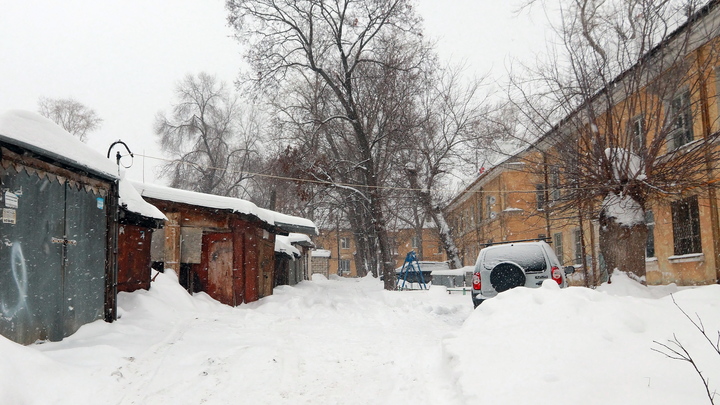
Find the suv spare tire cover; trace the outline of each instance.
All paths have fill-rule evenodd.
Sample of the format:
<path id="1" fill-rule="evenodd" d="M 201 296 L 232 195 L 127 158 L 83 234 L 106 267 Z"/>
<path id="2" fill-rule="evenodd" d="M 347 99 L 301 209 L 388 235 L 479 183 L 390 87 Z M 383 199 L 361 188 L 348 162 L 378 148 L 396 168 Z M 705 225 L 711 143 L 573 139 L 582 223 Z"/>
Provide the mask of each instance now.
<path id="1" fill-rule="evenodd" d="M 519 265 L 511 262 L 503 262 L 496 265 L 492 270 L 490 274 L 490 282 L 493 288 L 498 292 L 502 292 L 525 284 L 526 278 L 525 273 Z"/>

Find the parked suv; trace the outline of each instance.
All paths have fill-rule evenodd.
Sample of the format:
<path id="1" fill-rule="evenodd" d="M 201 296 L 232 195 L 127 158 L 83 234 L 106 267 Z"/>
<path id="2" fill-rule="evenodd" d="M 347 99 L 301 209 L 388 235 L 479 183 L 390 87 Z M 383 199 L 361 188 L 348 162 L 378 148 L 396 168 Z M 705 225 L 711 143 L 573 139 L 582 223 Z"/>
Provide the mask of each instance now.
<path id="1" fill-rule="evenodd" d="M 499 293 L 520 286 L 535 288 L 540 286 L 547 279 L 553 279 L 561 287 L 567 287 L 566 274 L 574 273 L 574 267 L 570 266 L 563 268 L 551 247 L 546 242 L 523 242 L 490 246 L 481 250 L 476 263 L 471 292 L 473 303 L 476 308 L 485 300 L 495 296 Z"/>

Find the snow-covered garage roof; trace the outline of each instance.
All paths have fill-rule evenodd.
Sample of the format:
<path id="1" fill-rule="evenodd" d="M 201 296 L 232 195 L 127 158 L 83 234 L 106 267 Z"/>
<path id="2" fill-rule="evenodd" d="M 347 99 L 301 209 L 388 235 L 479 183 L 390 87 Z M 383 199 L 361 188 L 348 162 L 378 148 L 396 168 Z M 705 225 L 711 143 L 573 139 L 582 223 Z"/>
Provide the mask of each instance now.
<path id="1" fill-rule="evenodd" d="M 109 179 L 118 179 L 117 166 L 103 155 L 82 142 L 52 121 L 34 112 L 18 110 L 10 110 L 0 114 L 0 141 L 24 148 L 39 155 L 47 157 L 57 162 Z"/>
<path id="2" fill-rule="evenodd" d="M 276 236 L 274 250 L 275 252 L 284 253 L 288 254 L 290 256 L 297 257 L 301 257 L 300 251 L 291 244 L 290 238 L 286 236 L 280 235 Z"/>
<path id="3" fill-rule="evenodd" d="M 167 217 L 155 206 L 145 201 L 130 181 L 122 177 L 119 183 L 119 203 L 128 211 L 141 215 L 145 217 L 163 220 L 167 220 Z"/>
<path id="4" fill-rule="evenodd" d="M 290 233 L 287 238 L 291 244 L 295 244 L 300 246 L 311 247 L 315 247 L 315 246 L 311 239 L 307 234 L 299 233 Z"/>
<path id="5" fill-rule="evenodd" d="M 326 258 L 330 258 L 331 256 L 331 252 L 330 250 L 318 249 L 319 250 L 315 250 L 311 251 L 311 257 L 317 257 Z"/>
<path id="6" fill-rule="evenodd" d="M 288 215 L 257 207 L 254 203 L 243 199 L 207 194 L 151 184 L 134 182 L 133 185 L 143 197 L 169 201 L 210 208 L 223 209 L 254 216 L 267 223 L 288 232 L 299 232 L 311 234 L 317 234 L 317 229 L 313 221 L 304 218 Z"/>

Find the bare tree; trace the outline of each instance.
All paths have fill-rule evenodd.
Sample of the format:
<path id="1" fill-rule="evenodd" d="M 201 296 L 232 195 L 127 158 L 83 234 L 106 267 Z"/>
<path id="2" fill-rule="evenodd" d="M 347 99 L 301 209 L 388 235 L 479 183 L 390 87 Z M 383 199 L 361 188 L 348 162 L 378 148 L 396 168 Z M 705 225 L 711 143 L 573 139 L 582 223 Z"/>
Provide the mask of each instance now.
<path id="1" fill-rule="evenodd" d="M 711 405 L 715 404 L 715 400 L 716 391 L 711 392 L 710 379 L 704 376 L 696 360 L 700 356 L 694 355 L 689 350 L 678 338 L 674 333 L 673 338 L 664 343 L 656 341 L 653 342 L 658 346 L 651 349 L 663 355 L 670 359 L 686 362 L 690 364 L 701 381 L 704 387 L 705 393 Z M 710 345 L 714 353 L 720 356 L 720 331 L 716 331 L 716 336 L 711 336 L 711 334 L 704 325 L 701 318 L 696 314 L 696 319 L 694 319 L 676 302 L 675 297 L 671 295 L 672 300 L 674 304 L 693 325 L 698 332 L 703 336 L 705 342 Z"/>
<path id="2" fill-rule="evenodd" d="M 418 83 L 423 89 L 417 104 L 418 124 L 416 137 L 408 138 L 408 144 L 403 152 L 405 164 L 400 170 L 404 173 L 416 202 L 422 209 L 423 213 L 431 218 L 436 226 L 441 242 L 453 268 L 460 268 L 462 264 L 457 247 L 454 242 L 452 231 L 441 208 L 449 197 L 449 193 L 440 191 L 447 187 L 456 167 L 473 161 L 478 148 L 487 148 L 489 143 L 497 140 L 494 135 L 487 132 L 489 125 L 489 109 L 488 95 L 481 91 L 482 80 L 464 79 L 462 75 L 462 69 L 458 67 L 435 68 L 423 83 Z"/>
<path id="3" fill-rule="evenodd" d="M 100 128 L 103 121 L 96 113 L 95 111 L 72 98 L 51 98 L 41 97 L 38 101 L 38 112 L 45 117 L 55 122 L 68 132 L 80 139 L 83 143 L 87 141 L 87 134 Z"/>
<path id="4" fill-rule="evenodd" d="M 560 0 L 559 48 L 550 48 L 548 62 L 527 70 L 524 78 L 514 77 L 511 84 L 514 100 L 525 116 L 526 130 L 542 137 L 532 146 L 547 157 L 540 166 L 555 191 L 547 208 L 556 212 L 577 213 L 587 218 L 598 218 L 600 222 L 600 249 L 610 270 L 617 268 L 631 272 L 641 279 L 645 276 L 645 244 L 647 229 L 644 219 L 645 210 L 651 202 L 676 199 L 682 195 L 707 189 L 717 157 L 713 145 L 717 137 L 711 130 L 707 117 L 707 92 L 709 67 L 718 59 L 715 47 L 699 47 L 720 32 L 711 21 L 701 18 L 710 8 L 697 9 L 695 0 L 684 1 L 679 8 L 676 1 L 636 0 Z M 702 122 L 702 126 L 694 126 L 692 122 Z"/>
<path id="5" fill-rule="evenodd" d="M 216 78 L 206 73 L 196 75 L 188 75 L 177 85 L 176 92 L 177 102 L 173 107 L 171 114 L 158 113 L 156 117 L 155 130 L 160 139 L 160 146 L 175 159 L 162 168 L 164 174 L 170 178 L 171 186 L 201 192 L 236 197 L 245 197 L 247 193 L 247 180 L 252 176 L 248 173 L 251 165 L 259 159 L 256 145 L 262 133 L 259 117 L 250 109 L 243 110 L 237 97 L 231 93 L 223 82 L 218 82 Z"/>
<path id="6" fill-rule="evenodd" d="M 322 108 L 304 106 L 312 123 L 330 149 L 335 174 L 342 173 L 352 182 L 342 182 L 337 175 L 328 179 L 345 195 L 349 210 L 353 211 L 354 228 L 370 234 L 377 246 L 386 289 L 395 289 L 395 277 L 383 206 L 382 177 L 394 138 L 407 133 L 396 129 L 400 121 L 389 113 L 403 110 L 402 100 L 409 88 L 397 84 L 406 83 L 405 76 L 415 73 L 427 52 L 419 31 L 419 22 L 408 0 L 341 0 L 334 2 L 320 2 L 312 0 L 228 0 L 229 20 L 236 30 L 238 39 L 249 42 L 250 48 L 247 58 L 256 74 L 251 78 L 268 93 L 306 82 L 323 98 Z M 379 101 L 392 101 L 378 109 Z M 291 99 L 284 104 L 289 108 L 295 100 Z M 378 97 L 380 89 L 387 97 Z"/>

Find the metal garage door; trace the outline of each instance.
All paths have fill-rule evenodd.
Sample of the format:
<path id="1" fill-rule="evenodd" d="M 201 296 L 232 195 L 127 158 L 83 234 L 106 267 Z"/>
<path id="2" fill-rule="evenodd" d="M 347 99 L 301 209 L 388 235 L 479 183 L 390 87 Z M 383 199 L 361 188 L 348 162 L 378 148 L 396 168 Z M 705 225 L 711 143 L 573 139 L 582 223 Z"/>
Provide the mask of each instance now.
<path id="1" fill-rule="evenodd" d="M 72 185 L 60 178 L 32 170 L 30 174 L 25 170 L 15 171 L 12 166 L 2 174 L 2 222 L 0 226 L 0 304 L 0 334 L 20 343 L 27 344 L 39 340 L 58 340 L 73 333 L 83 324 L 103 318 L 104 302 L 107 219 L 104 197 L 76 184 Z"/>

